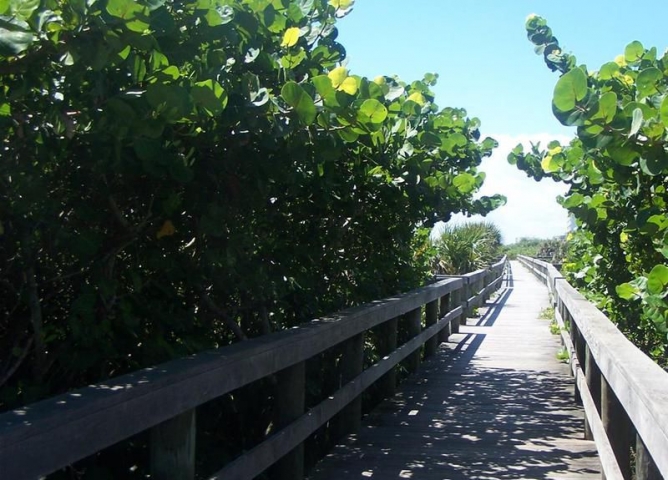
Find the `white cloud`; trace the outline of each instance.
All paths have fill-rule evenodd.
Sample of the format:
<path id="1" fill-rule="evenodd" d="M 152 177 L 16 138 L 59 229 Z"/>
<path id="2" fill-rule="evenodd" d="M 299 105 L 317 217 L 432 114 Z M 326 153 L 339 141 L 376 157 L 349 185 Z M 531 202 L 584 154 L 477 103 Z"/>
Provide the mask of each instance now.
<path id="1" fill-rule="evenodd" d="M 507 204 L 487 215 L 484 220 L 491 221 L 499 227 L 502 233 L 504 243 L 512 243 L 522 237 L 548 238 L 566 234 L 568 222 L 567 211 L 557 204 L 556 197 L 567 192 L 567 186 L 547 178 L 537 182 L 530 178 L 516 167 L 507 162 L 507 156 L 518 143 L 523 143 L 526 152 L 532 143 L 540 142 L 544 148 L 552 140 L 559 140 L 562 144 L 570 142 L 570 138 L 562 135 L 535 134 L 518 136 L 500 135 L 489 135 L 499 141 L 499 146 L 490 157 L 483 161 L 480 169 L 486 173 L 486 180 L 480 192 L 481 195 L 491 195 L 498 193 L 507 196 Z M 455 215 L 449 223 L 458 223 L 468 220 L 462 215 Z M 483 218 L 475 216 L 472 220 L 483 220 Z"/>

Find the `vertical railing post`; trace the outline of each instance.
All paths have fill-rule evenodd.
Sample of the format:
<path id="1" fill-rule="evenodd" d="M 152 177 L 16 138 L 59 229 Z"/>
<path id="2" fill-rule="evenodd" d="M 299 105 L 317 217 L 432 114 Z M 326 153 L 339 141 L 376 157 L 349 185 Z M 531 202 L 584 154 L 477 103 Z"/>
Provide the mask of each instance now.
<path id="1" fill-rule="evenodd" d="M 451 294 L 446 294 L 440 298 L 439 307 L 439 319 L 444 317 L 450 310 Z M 439 333 L 439 337 L 438 342 L 443 343 L 448 341 L 451 331 L 451 322 L 447 326 L 442 329 Z"/>
<path id="2" fill-rule="evenodd" d="M 588 388 L 594 400 L 595 405 L 600 417 L 601 407 L 601 373 L 588 345 L 587 344 L 585 351 L 585 364 L 584 369 Z M 585 416 L 585 439 L 589 440 L 593 440 L 593 436 L 591 428 Z"/>
<path id="3" fill-rule="evenodd" d="M 570 324 L 570 336 L 574 351 L 568 353 L 576 358 L 570 358 L 571 363 L 575 362 L 579 363 L 578 352 L 579 332 L 576 324 L 573 320 L 569 313 L 568 317 Z M 574 394 L 576 403 L 582 406 L 582 400 L 579 388 L 576 381 L 575 383 Z M 574 374 L 572 368 L 571 370 L 571 374 Z"/>
<path id="4" fill-rule="evenodd" d="M 277 373 L 276 424 L 278 430 L 286 426 L 303 415 L 305 411 L 305 390 L 306 386 L 305 369 L 305 362 L 300 362 Z M 277 479 L 284 480 L 302 480 L 304 476 L 304 445 L 300 444 L 275 464 Z"/>
<path id="5" fill-rule="evenodd" d="M 438 299 L 434 300 L 434 301 L 427 303 L 425 310 L 425 325 L 427 329 L 438 321 L 439 305 Z M 440 332 L 428 339 L 425 345 L 425 359 L 435 354 L 438 348 L 440 335 L 439 335 Z"/>
<path id="6" fill-rule="evenodd" d="M 488 299 L 487 285 L 489 284 L 490 269 L 486 269 L 481 281 L 481 288 L 483 292 L 481 298 L 481 305 L 484 306 Z"/>
<path id="7" fill-rule="evenodd" d="M 601 387 L 601 393 L 602 421 L 622 474 L 626 480 L 630 480 L 631 476 L 631 459 L 630 455 L 631 447 L 630 422 L 623 407 L 606 379 L 602 376 Z"/>
<path id="8" fill-rule="evenodd" d="M 413 338 L 421 332 L 421 307 L 408 312 L 405 316 L 406 327 L 409 339 Z M 414 373 L 419 369 L 421 354 L 421 350 L 419 347 L 416 351 L 407 357 L 406 362 L 407 369 L 410 373 Z"/>
<path id="9" fill-rule="evenodd" d="M 397 347 L 398 318 L 393 318 L 382 324 L 378 330 L 378 335 L 379 345 L 377 346 L 379 355 L 383 357 L 388 355 L 395 351 Z M 394 396 L 397 384 L 396 365 L 379 379 L 379 387 L 381 398 L 388 398 Z"/>
<path id="10" fill-rule="evenodd" d="M 343 385 L 349 382 L 362 373 L 363 368 L 364 348 L 364 333 L 361 333 L 344 342 L 343 354 L 341 360 L 341 384 Z M 350 433 L 358 433 L 361 428 L 362 408 L 362 399 L 360 395 L 342 410 L 338 415 L 337 437 L 341 437 Z"/>
<path id="11" fill-rule="evenodd" d="M 191 409 L 152 428 L 150 436 L 150 462 L 151 478 L 157 480 L 193 480 L 195 476 L 195 452 L 196 430 L 196 409 Z"/>
<path id="12" fill-rule="evenodd" d="M 471 296 L 471 287 L 469 283 L 469 278 L 463 276 L 464 285 L 461 291 L 463 296 L 461 300 L 464 311 L 462 316 L 460 318 L 460 325 L 466 325 L 467 319 L 472 313 L 472 308 L 469 304 L 469 299 Z"/>
<path id="13" fill-rule="evenodd" d="M 462 306 L 462 295 L 463 287 L 454 291 L 450 294 L 451 298 L 450 299 L 451 308 L 454 309 L 458 307 Z M 458 333 L 462 316 L 465 314 L 463 313 L 458 317 L 453 319 L 450 323 L 450 333 Z"/>
<path id="14" fill-rule="evenodd" d="M 636 480 L 662 480 L 663 478 L 647 449 L 644 443 L 639 435 L 636 435 Z"/>
<path id="15" fill-rule="evenodd" d="M 482 282 L 480 282 L 482 285 L 483 292 L 482 297 L 482 305 L 484 306 L 487 302 L 488 299 L 489 301 L 489 291 L 487 291 L 487 287 L 490 283 L 490 278 L 492 278 L 492 271 L 490 268 L 486 268 L 488 269 L 485 269 L 485 273 L 482 277 Z"/>

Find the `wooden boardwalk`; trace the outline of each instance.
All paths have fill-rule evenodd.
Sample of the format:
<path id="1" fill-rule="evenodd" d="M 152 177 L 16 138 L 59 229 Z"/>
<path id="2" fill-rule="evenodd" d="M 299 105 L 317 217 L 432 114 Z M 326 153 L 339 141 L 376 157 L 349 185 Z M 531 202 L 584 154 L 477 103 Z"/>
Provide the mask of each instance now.
<path id="1" fill-rule="evenodd" d="M 309 478 L 313 480 L 368 479 L 589 479 L 600 478 L 600 466 L 593 442 L 584 441 L 583 414 L 573 401 L 573 382 L 568 372 L 568 366 L 557 361 L 556 354 L 560 346 L 558 338 L 550 333 L 547 320 L 538 318 L 540 311 L 548 305 L 547 290 L 531 274 L 516 262 L 512 262 L 512 272 L 502 290 L 481 312 L 482 317 L 473 319 L 441 347 L 438 355 L 422 365 L 420 373 L 403 385 L 396 397 L 385 402 L 366 418 L 360 434 L 349 437 L 345 444 L 336 447 L 316 468 Z"/>

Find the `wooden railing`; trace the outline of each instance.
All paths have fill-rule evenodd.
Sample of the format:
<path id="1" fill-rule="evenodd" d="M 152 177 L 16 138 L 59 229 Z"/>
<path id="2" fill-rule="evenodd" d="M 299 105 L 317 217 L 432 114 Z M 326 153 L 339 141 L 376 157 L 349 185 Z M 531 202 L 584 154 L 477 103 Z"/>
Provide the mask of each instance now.
<path id="1" fill-rule="evenodd" d="M 300 479 L 304 475 L 304 440 L 337 415 L 341 434 L 356 432 L 360 428 L 362 412 L 361 394 L 374 383 L 385 397 L 393 395 L 397 384 L 397 365 L 405 358 L 408 371 L 416 371 L 421 360 L 434 354 L 439 343 L 458 330 L 469 309 L 479 305 L 501 286 L 506 263 L 505 258 L 489 268 L 458 277 L 442 278 L 431 284 L 411 292 L 343 311 L 333 316 L 316 320 L 304 326 L 254 339 L 139 371 L 0 415 L 0 478 L 9 480 L 34 479 L 49 474 L 150 428 L 151 478 L 157 480 L 195 478 L 195 409 L 204 403 L 274 374 L 278 382 L 275 423 L 280 429 L 261 443 L 226 465 L 210 479 L 252 479 L 274 464 L 280 478 Z M 313 408 L 305 410 L 305 362 L 338 345 L 344 350 L 340 367 L 344 386 Z M 363 369 L 364 334 L 371 329 L 378 329 L 376 349 L 383 357 L 369 368 Z M 397 348 L 398 322 L 412 337 Z"/>
<path id="2" fill-rule="evenodd" d="M 573 288 L 551 264 L 520 255 L 519 260 L 547 285 L 555 306 L 555 316 L 561 328 L 563 342 L 570 354 L 572 372 L 576 380 L 576 399 L 583 404 L 586 419 L 585 428 L 586 438 L 595 440 L 606 480 L 623 479 L 653 480 L 668 477 L 668 374 L 630 342 L 605 315 Z"/>

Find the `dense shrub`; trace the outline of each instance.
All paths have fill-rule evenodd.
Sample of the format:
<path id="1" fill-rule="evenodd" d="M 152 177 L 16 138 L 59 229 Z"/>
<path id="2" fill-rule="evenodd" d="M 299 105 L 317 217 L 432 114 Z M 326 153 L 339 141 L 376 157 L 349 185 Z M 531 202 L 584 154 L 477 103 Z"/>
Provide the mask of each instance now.
<path id="1" fill-rule="evenodd" d="M 485 213 L 503 201 L 499 197 L 472 199 L 484 179 L 477 166 L 496 144 L 492 139 L 479 140 L 479 121 L 460 109 L 436 107 L 432 90 L 436 74 L 408 84 L 383 75 L 370 82 L 344 69 L 345 48 L 337 42 L 336 19 L 350 12 L 352 0 L 45 0 L 0 3 L 0 312 L 0 410 L 15 406 L 61 391 L 183 355 L 291 326 L 326 312 L 417 286 L 428 274 L 428 262 L 415 249 L 426 228 L 456 212 Z"/>
<path id="2" fill-rule="evenodd" d="M 529 38 L 550 68 L 562 74 L 554 88 L 553 113 L 562 124 L 577 127 L 577 137 L 567 146 L 552 141 L 545 152 L 536 147 L 525 153 L 520 145 L 509 155 L 509 160 L 537 180 L 546 177 L 565 182 L 570 188 L 567 195 L 559 200 L 577 220 L 578 230 L 572 238 L 570 261 L 564 266 L 574 283 L 588 292 L 629 337 L 659 362 L 666 363 L 668 323 L 668 194 L 666 181 L 668 169 L 668 53 L 659 54 L 656 48 L 645 48 L 638 40 L 628 44 L 622 54 L 596 71 L 590 71 L 572 55 L 564 53 L 545 20 L 535 15 L 528 18 L 526 26 Z"/>

